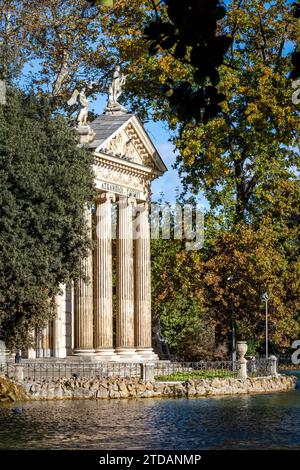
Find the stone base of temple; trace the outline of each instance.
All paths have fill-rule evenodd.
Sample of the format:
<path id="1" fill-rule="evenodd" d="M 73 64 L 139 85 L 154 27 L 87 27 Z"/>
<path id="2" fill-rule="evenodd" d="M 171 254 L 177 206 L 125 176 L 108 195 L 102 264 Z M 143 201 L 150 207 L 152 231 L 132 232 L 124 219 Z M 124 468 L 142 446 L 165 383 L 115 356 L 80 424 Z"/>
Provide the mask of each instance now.
<path id="1" fill-rule="evenodd" d="M 95 352 L 94 357 L 95 361 L 104 362 L 113 362 L 117 361 L 117 357 L 115 353 L 114 349 L 110 349 L 106 348 L 108 349 L 96 349 Z"/>
<path id="2" fill-rule="evenodd" d="M 138 363 L 143 362 L 142 358 L 138 353 L 137 355 L 136 349 L 132 348 L 116 348 L 115 351 L 116 355 L 118 359 L 116 360 L 119 362 L 133 362 Z"/>
<path id="3" fill-rule="evenodd" d="M 74 356 L 94 356 L 95 352 L 95 350 L 91 349 L 75 349 L 73 353 Z"/>
<path id="4" fill-rule="evenodd" d="M 115 354 L 110 357 L 98 356 L 95 354 L 90 355 L 79 355 L 77 356 L 75 355 L 63 357 L 46 357 L 26 358 L 22 358 L 22 363 L 25 364 L 31 363 L 42 364 L 98 364 L 104 363 L 102 364 L 134 363 L 151 363 L 168 364 L 171 362 L 168 360 L 162 360 L 155 354 L 147 357 L 136 354 L 130 356 L 120 355 Z M 2 361 L 3 363 L 7 362 L 12 363 L 14 362 L 14 354 Z"/>
<path id="5" fill-rule="evenodd" d="M 136 351 L 137 354 L 141 357 L 143 362 L 146 362 L 159 361 L 159 356 L 154 352 L 152 348 L 137 348 Z"/>
<path id="6" fill-rule="evenodd" d="M 55 350 L 53 356 L 56 358 L 64 358 L 68 355 L 67 354 L 66 348 L 62 348 Z"/>
<path id="7" fill-rule="evenodd" d="M 43 349 L 36 352 L 36 357 L 41 358 L 47 358 L 51 357 L 51 350 L 49 349 Z"/>

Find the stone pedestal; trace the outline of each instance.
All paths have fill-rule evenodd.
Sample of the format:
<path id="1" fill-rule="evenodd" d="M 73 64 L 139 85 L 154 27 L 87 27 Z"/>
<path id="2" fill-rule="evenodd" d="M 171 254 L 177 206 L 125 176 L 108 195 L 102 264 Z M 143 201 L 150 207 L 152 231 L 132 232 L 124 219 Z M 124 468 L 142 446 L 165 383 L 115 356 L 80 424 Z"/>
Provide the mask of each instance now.
<path id="1" fill-rule="evenodd" d="M 142 380 L 147 381 L 153 381 L 154 379 L 154 367 L 153 363 L 143 363 L 145 364 L 141 364 L 141 376 Z"/>
<path id="2" fill-rule="evenodd" d="M 272 355 L 268 359 L 270 363 L 270 375 L 277 377 L 278 377 L 277 363 L 277 359 L 276 356 Z"/>
<path id="3" fill-rule="evenodd" d="M 97 360 L 111 360 L 115 357 L 113 346 L 113 318 L 112 265 L 112 214 L 111 207 L 112 203 L 115 199 L 113 194 L 107 193 L 102 193 L 98 198 L 96 202 L 96 229 L 95 270 L 95 278 L 94 282 L 95 288 L 94 336 L 94 347 Z"/>
<path id="4" fill-rule="evenodd" d="M 117 242 L 117 318 L 116 331 L 117 335 L 116 340 L 116 353 L 120 356 L 120 360 L 125 362 L 130 359 L 135 355 L 134 326 L 134 276 L 133 253 L 133 231 L 132 208 L 135 201 L 121 196 L 118 205 Z"/>
<path id="5" fill-rule="evenodd" d="M 247 361 L 244 357 L 248 349 L 246 341 L 238 341 L 237 344 L 237 350 L 238 358 L 237 362 L 238 374 L 238 378 L 242 379 L 246 379 L 247 377 Z"/>
<path id="6" fill-rule="evenodd" d="M 238 378 L 242 379 L 246 379 L 247 377 L 247 360 L 244 358 L 240 358 L 242 359 L 238 359 L 237 363 L 238 369 L 237 374 Z"/>
<path id="7" fill-rule="evenodd" d="M 83 260 L 81 265 L 82 275 L 81 279 L 75 284 L 74 301 L 74 355 L 89 355 L 94 354 L 93 341 L 93 265 L 92 252 L 90 251 L 87 257 Z M 91 210 L 86 208 L 86 213 L 85 213 L 87 228 L 90 236 L 92 239 L 92 227 Z"/>
<path id="8" fill-rule="evenodd" d="M 76 133 L 78 134 L 80 143 L 82 145 L 86 145 L 90 143 L 94 140 L 95 136 L 95 133 L 89 125 L 85 125 L 87 126 L 77 126 L 75 129 Z"/>
<path id="9" fill-rule="evenodd" d="M 24 379 L 24 368 L 22 364 L 14 364 L 14 380 L 18 382 L 22 382 Z"/>

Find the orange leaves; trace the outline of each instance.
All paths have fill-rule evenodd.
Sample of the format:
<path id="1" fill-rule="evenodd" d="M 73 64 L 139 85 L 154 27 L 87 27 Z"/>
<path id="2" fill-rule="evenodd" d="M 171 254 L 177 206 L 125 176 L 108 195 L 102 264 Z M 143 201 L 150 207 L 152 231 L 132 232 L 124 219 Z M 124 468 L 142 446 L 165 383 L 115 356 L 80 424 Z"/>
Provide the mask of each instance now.
<path id="1" fill-rule="evenodd" d="M 287 283 L 293 282 L 293 289 L 299 292 L 300 283 L 295 281 L 295 275 L 291 273 L 287 260 L 281 248 L 277 232 L 266 218 L 257 230 L 243 224 L 239 226 L 235 232 L 226 232 L 220 233 L 204 267 L 204 280 L 206 288 L 206 301 L 210 310 L 215 313 L 217 322 L 222 330 L 230 331 L 230 323 L 228 319 L 233 313 L 239 324 L 238 334 L 247 331 L 248 336 L 252 334 L 258 338 L 262 333 L 261 319 L 263 315 L 263 307 L 261 297 L 262 293 L 267 290 L 272 300 L 272 306 L 270 316 L 272 327 L 271 339 L 275 344 L 282 345 L 286 344 L 288 332 L 292 323 L 297 332 L 297 326 L 286 287 Z M 280 326 L 276 325 L 279 318 Z"/>

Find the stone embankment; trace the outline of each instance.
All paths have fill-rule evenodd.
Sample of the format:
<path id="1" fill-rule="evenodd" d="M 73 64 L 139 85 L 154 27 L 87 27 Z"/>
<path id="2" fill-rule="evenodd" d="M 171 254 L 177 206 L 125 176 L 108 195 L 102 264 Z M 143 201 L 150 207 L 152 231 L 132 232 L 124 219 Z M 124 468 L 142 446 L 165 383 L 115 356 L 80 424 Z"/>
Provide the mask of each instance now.
<path id="1" fill-rule="evenodd" d="M 250 378 L 246 379 L 228 378 L 220 378 L 193 380 L 189 380 L 185 382 L 166 382 L 144 381 L 140 379 L 118 378 L 62 378 L 50 380 L 33 381 L 29 380 L 23 381 L 22 386 L 28 398 L 32 400 L 65 399 L 110 399 L 129 398 L 178 397 L 197 397 L 234 395 L 275 392 L 287 391 L 296 387 L 296 377 L 282 375 L 277 377 Z"/>

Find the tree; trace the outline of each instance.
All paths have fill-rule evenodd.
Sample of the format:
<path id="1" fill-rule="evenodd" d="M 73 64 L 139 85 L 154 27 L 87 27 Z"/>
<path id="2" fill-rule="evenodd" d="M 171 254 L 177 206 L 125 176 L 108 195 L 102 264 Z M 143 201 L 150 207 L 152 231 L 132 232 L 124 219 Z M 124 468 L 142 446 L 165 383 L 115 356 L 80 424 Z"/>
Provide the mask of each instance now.
<path id="1" fill-rule="evenodd" d="M 293 16 L 293 6 L 287 1 L 278 1 L 268 4 L 260 0 L 227 2 L 228 13 L 222 25 L 222 30 L 233 37 L 233 42 L 219 71 L 221 79 L 217 89 L 226 96 L 220 115 L 206 123 L 199 125 L 194 122 L 181 124 L 170 108 L 164 94 L 164 86 L 170 77 L 175 81 L 190 79 L 190 70 L 173 57 L 172 50 L 162 50 L 158 56 L 148 58 L 147 52 L 148 43 L 140 39 L 142 35 L 137 22 L 126 37 L 119 41 L 125 21 L 117 22 L 116 11 L 109 19 L 104 33 L 108 36 L 108 42 L 115 47 L 132 75 L 135 86 L 128 82 L 128 89 L 135 92 L 134 106 L 145 115 L 147 106 L 155 116 L 166 119 L 175 134 L 173 141 L 179 152 L 177 166 L 180 171 L 186 193 L 203 191 L 210 204 L 210 209 L 206 218 L 206 246 L 200 257 L 205 265 L 206 272 L 225 269 L 220 250 L 217 257 L 215 244 L 227 236 L 232 242 L 226 261 L 233 269 L 241 263 L 237 258 L 234 245 L 242 257 L 243 249 L 249 258 L 241 282 L 247 293 L 253 284 L 252 275 L 258 268 L 263 283 L 268 284 L 269 276 L 276 277 L 276 301 L 273 306 L 273 316 L 278 319 L 278 336 L 273 334 L 272 341 L 277 345 L 287 345 L 296 330 L 296 320 L 299 305 L 295 296 L 298 292 L 297 282 L 292 281 L 290 290 L 287 280 L 289 271 L 294 280 L 298 269 L 299 252 L 297 248 L 299 235 L 297 227 L 299 199 L 297 171 L 299 167 L 299 112 L 292 102 L 292 85 L 289 76 L 291 65 L 290 42 L 295 42 L 299 36 L 299 24 Z M 230 313 L 225 304 L 230 304 L 232 293 L 228 286 L 224 293 L 224 302 L 214 303 L 215 292 L 205 283 L 205 303 L 214 324 L 220 326 Z M 261 304 L 259 279 L 255 277 L 255 304 L 244 302 L 241 313 L 245 316 L 244 331 L 253 319 L 258 337 L 262 337 L 262 325 L 259 315 Z M 244 240 L 244 244 L 240 247 L 242 228 L 249 229 L 253 243 L 258 249 L 260 241 L 263 245 L 264 255 L 273 258 L 274 265 L 264 266 L 261 258 L 251 257 L 252 242 Z M 268 235 L 269 244 L 264 244 L 259 232 L 268 218 L 269 231 L 274 235 Z M 200 277 L 191 290 L 202 289 L 204 278 Z M 285 273 L 281 279 L 276 263 L 284 265 Z M 170 302 L 166 311 L 181 311 Z M 224 335 L 217 332 L 219 339 L 228 338 L 229 328 Z M 160 304 L 161 314 L 166 300 L 165 296 Z M 188 273 L 182 270 L 182 285 Z M 224 283 L 229 275 L 227 271 L 222 278 Z M 176 299 L 175 288 L 170 299 Z M 168 260 L 161 258 L 161 263 L 168 264 Z M 288 307 L 286 314 L 283 306 L 287 303 Z M 226 253 L 226 246 L 224 241 L 222 247 Z M 154 267 L 161 273 L 159 266 Z"/>
<path id="2" fill-rule="evenodd" d="M 300 77 L 300 48 L 299 41 L 296 48 L 292 55 L 292 59 L 293 69 L 291 72 L 290 78 L 297 79 Z M 293 16 L 298 19 L 300 18 L 300 3 L 298 2 L 299 3 L 294 5 L 294 9 Z"/>
<path id="3" fill-rule="evenodd" d="M 93 91 L 103 90 L 103 86 L 113 66 L 110 55 L 108 55 L 104 42 L 101 36 L 101 22 L 102 8 L 108 10 L 99 3 L 93 6 L 85 0 L 37 0 L 27 1 L 5 0 L 0 7 L 0 51 L 10 51 L 10 55 L 6 53 L 2 58 L 2 63 L 6 71 L 9 66 L 14 50 L 17 54 L 17 62 L 21 58 L 28 67 L 24 77 L 36 90 L 47 93 L 53 101 L 52 105 L 56 108 L 63 106 L 75 87 L 80 87 L 88 81 L 93 83 Z M 30 71 L 30 64 L 34 64 L 34 75 Z"/>
<path id="4" fill-rule="evenodd" d="M 267 290 L 270 298 L 270 340 L 273 350 L 290 347 L 292 339 L 297 338 L 300 328 L 296 315 L 300 290 L 299 275 L 299 256 L 295 263 L 290 263 L 276 231 L 272 225 L 271 220 L 266 218 L 262 222 L 261 226 L 256 230 L 244 224 L 240 224 L 235 231 L 220 232 L 204 268 L 204 278 L 206 294 L 206 303 L 216 330 L 216 334 L 219 341 L 230 336 L 232 319 L 236 322 L 238 339 L 245 339 L 251 342 L 257 340 L 263 343 L 265 331 L 264 327 L 265 313 L 261 295 Z"/>
<path id="5" fill-rule="evenodd" d="M 202 357 L 211 357 L 214 349 L 214 331 L 207 311 L 204 306 L 203 274 L 203 264 L 200 251 L 186 251 L 184 241 L 174 240 L 159 240 L 152 240 L 151 248 L 152 266 L 152 301 L 153 323 L 159 327 L 170 348 L 172 354 L 185 360 L 198 360 Z"/>
<path id="6" fill-rule="evenodd" d="M 0 336 L 10 348 L 21 348 L 29 344 L 29 331 L 35 327 L 42 327 L 54 314 L 54 297 L 59 291 L 59 285 L 80 277 L 80 259 L 86 255 L 89 244 L 84 223 L 84 206 L 93 196 L 93 180 L 91 156 L 86 150 L 77 147 L 77 142 L 72 130 L 68 128 L 63 118 L 52 117 L 46 100 L 37 101 L 33 95 L 26 96 L 11 88 L 7 88 L 7 104 L 0 106 L 0 284 Z"/>
<path id="7" fill-rule="evenodd" d="M 28 58 L 29 44 L 27 40 L 28 35 L 23 26 L 22 12 L 23 2 L 18 0 L 3 0 L 0 5 L 0 79 L 8 80 L 11 79 L 20 73 L 25 60 Z"/>
<path id="8" fill-rule="evenodd" d="M 226 15 L 226 7 L 217 0 L 187 0 L 183 3 L 170 0 L 164 0 L 158 3 L 152 1 L 155 17 L 150 20 L 144 30 L 147 37 L 151 42 L 149 50 L 150 54 L 156 54 L 160 55 L 162 51 L 168 50 L 174 57 L 190 70 L 191 80 L 174 82 L 170 77 L 164 87 L 172 110 L 181 122 L 187 122 L 193 120 L 206 122 L 210 118 L 214 117 L 221 111 L 220 102 L 225 99 L 225 95 L 218 92 L 215 86 L 220 80 L 218 69 L 223 62 L 224 55 L 230 46 L 232 39 L 226 34 L 217 34 L 217 22 Z"/>
<path id="9" fill-rule="evenodd" d="M 221 79 L 218 91 L 225 93 L 228 99 L 222 105 L 223 110 L 222 115 L 203 125 L 196 126 L 191 124 L 181 127 L 179 137 L 175 139 L 176 145 L 180 152 L 178 164 L 186 189 L 196 192 L 200 189 L 204 191 L 212 209 L 222 214 L 228 224 L 250 221 L 253 214 L 261 205 L 267 186 L 270 196 L 280 181 L 296 179 L 296 170 L 299 166 L 299 112 L 292 102 L 291 80 L 287 77 L 290 67 L 290 58 L 286 54 L 287 43 L 299 37 L 299 26 L 292 14 L 292 7 L 288 2 L 281 0 L 268 4 L 260 0 L 244 1 L 230 3 L 225 27 L 233 38 L 233 44 L 224 64 L 220 69 Z"/>
<path id="10" fill-rule="evenodd" d="M 0 5 L 0 42 L 5 38 L 11 49 L 16 48 L 28 66 L 33 59 L 39 67 L 31 81 L 38 89 L 47 89 L 55 109 L 62 107 L 70 91 L 88 81 L 95 80 L 94 90 L 102 90 L 116 63 L 120 63 L 127 76 L 125 96 L 131 107 L 143 119 L 152 118 L 166 120 L 174 136 L 173 141 L 180 154 L 177 164 L 186 192 L 198 193 L 200 189 L 209 201 L 211 209 L 207 215 L 206 245 L 201 257 L 202 268 L 212 257 L 222 263 L 221 256 L 216 258 L 215 241 L 227 235 L 239 247 L 238 229 L 243 226 L 251 230 L 251 237 L 257 241 L 258 233 L 265 220 L 269 219 L 275 246 L 270 241 L 274 259 L 285 263 L 286 271 L 296 273 L 299 256 L 297 227 L 299 198 L 297 174 L 299 162 L 299 109 L 292 102 L 291 62 L 290 43 L 299 39 L 299 22 L 293 15 L 292 2 L 281 0 L 267 3 L 260 0 L 243 0 L 226 2 L 228 13 L 219 25 L 218 34 L 231 36 L 233 41 L 218 72 L 220 76 L 217 92 L 227 95 L 218 116 L 202 124 L 181 122 L 172 110 L 166 86 L 171 79 L 175 83 L 189 81 L 194 91 L 197 87 L 192 66 L 173 56 L 174 48 L 160 50 L 159 54 L 149 57 L 149 41 L 144 34 L 144 28 L 152 14 L 152 2 L 136 0 L 115 0 L 112 7 L 102 6 L 97 2 L 60 0 L 40 2 L 26 2 L 21 10 L 16 7 L 22 2 L 7 0 Z M 182 268 L 183 278 L 178 286 L 185 292 L 184 283 L 190 284 L 191 297 L 181 297 L 175 287 L 162 297 L 166 306 L 154 302 L 154 309 L 158 316 L 162 316 L 169 339 L 175 346 L 176 336 L 184 331 L 182 319 L 195 318 L 198 306 L 205 311 L 205 302 L 198 304 L 197 293 L 203 288 L 204 278 L 196 275 L 197 283 L 189 280 L 190 272 Z M 219 303 L 220 313 L 213 306 L 213 292 L 207 286 L 203 295 L 213 310 L 216 323 L 227 311 L 224 303 Z M 162 244 L 162 254 L 156 257 L 162 264 L 155 264 L 156 273 L 165 273 L 163 263 L 168 264 L 168 252 L 175 264 L 176 257 Z M 299 307 L 292 294 L 298 290 L 294 281 L 291 295 L 295 316 Z M 238 265 L 234 250 L 227 252 L 233 266 Z M 251 318 L 253 305 L 247 304 L 243 312 Z M 243 278 L 244 284 L 251 283 L 251 270 Z M 174 305 L 174 317 L 168 321 L 167 315 L 170 308 Z M 291 318 L 292 305 L 287 313 L 287 324 Z M 252 243 L 244 241 L 245 250 L 250 249 Z M 158 290 L 162 288 L 154 270 Z M 7 6 L 12 12 L 7 23 Z M 211 265 L 212 274 L 218 265 Z M 226 290 L 228 303 L 231 293 Z M 286 301 L 280 294 L 281 305 Z M 279 339 L 282 344 L 288 339 Z M 255 265 L 253 258 L 250 267 Z"/>

